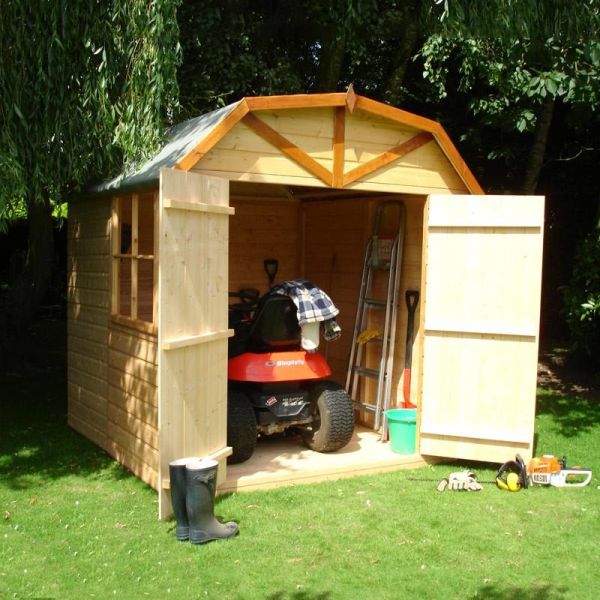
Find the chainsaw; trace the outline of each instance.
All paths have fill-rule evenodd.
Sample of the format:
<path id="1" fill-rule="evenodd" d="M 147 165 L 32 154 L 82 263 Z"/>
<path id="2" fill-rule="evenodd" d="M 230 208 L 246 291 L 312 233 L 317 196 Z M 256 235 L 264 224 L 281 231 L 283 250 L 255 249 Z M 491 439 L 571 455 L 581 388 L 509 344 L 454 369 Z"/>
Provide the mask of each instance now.
<path id="1" fill-rule="evenodd" d="M 530 485 L 536 485 L 560 487 L 583 487 L 589 484 L 592 478 L 592 470 L 580 468 L 567 468 L 566 457 L 564 457 L 560 460 L 552 455 L 544 455 L 540 457 L 535 457 L 530 460 L 526 468 Z"/>

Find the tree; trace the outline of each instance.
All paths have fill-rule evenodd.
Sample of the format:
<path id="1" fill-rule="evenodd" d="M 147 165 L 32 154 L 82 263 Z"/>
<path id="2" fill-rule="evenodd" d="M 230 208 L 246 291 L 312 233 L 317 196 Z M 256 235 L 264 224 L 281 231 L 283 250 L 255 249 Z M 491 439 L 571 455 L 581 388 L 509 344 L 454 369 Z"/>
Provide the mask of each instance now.
<path id="1" fill-rule="evenodd" d="M 4 358 L 8 357 L 7 344 L 16 344 L 23 335 L 25 327 L 42 299 L 51 275 L 54 255 L 51 213 L 53 204 L 69 197 L 76 192 L 92 177 L 107 176 L 142 153 L 152 151 L 160 141 L 164 122 L 172 119 L 177 104 L 176 69 L 178 58 L 177 0 L 150 2 L 142 0 L 58 0 L 51 2 L 44 0 L 2 0 L 0 4 L 0 201 L 4 206 L 23 200 L 28 210 L 28 251 L 25 267 L 4 298 L 0 336 L 4 343 Z"/>
<path id="2" fill-rule="evenodd" d="M 181 5 L 179 12 L 183 61 L 178 74 L 184 116 L 192 116 L 247 95 L 264 95 L 286 93 L 329 92 L 345 90 L 350 82 L 355 82 L 357 89 L 375 98 L 398 104 L 404 93 L 403 85 L 407 68 L 417 47 L 431 4 L 423 0 L 299 0 L 295 3 L 284 0 L 230 0 L 220 3 L 203 0 L 189 0 Z"/>
<path id="3" fill-rule="evenodd" d="M 461 141 L 461 149 L 489 191 L 546 194 L 546 217 L 542 306 L 542 333 L 547 339 L 575 335 L 573 316 L 576 312 L 573 299 L 582 298 L 587 291 L 575 288 L 584 280 L 572 277 L 568 296 L 559 292 L 569 280 L 571 271 L 581 272 L 582 253 L 574 254 L 579 242 L 597 223 L 600 212 L 600 186 L 595 172 L 600 152 L 600 121 L 597 116 L 600 103 L 600 2 L 595 0 L 499 0 L 492 2 L 477 0 L 437 0 L 437 27 L 426 41 L 420 55 L 431 99 L 436 103 L 452 136 Z M 565 315 L 569 330 L 565 330 Z"/>
<path id="4" fill-rule="evenodd" d="M 428 37 L 421 52 L 424 62 L 424 75 L 437 91 L 438 98 L 446 97 L 453 84 L 455 93 L 469 93 L 469 111 L 486 126 L 494 127 L 510 135 L 516 132 L 527 134 L 530 143 L 525 147 L 522 140 L 506 145 L 506 135 L 494 137 L 503 141 L 504 149 L 496 148 L 489 153 L 494 158 L 505 155 L 505 151 L 526 147 L 526 154 L 513 157 L 521 165 L 519 191 L 530 194 L 535 192 L 546 157 L 549 136 L 557 104 L 586 106 L 590 118 L 600 105 L 600 2 L 596 0 L 499 0 L 492 3 L 479 0 L 437 0 L 441 7 L 439 32 Z"/>

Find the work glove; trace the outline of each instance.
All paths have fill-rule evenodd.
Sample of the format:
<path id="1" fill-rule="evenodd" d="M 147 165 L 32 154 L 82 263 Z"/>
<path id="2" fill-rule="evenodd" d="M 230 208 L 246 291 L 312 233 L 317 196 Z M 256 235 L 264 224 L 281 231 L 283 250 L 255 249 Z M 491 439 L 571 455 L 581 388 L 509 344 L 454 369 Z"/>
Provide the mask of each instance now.
<path id="1" fill-rule="evenodd" d="M 480 491 L 482 488 L 481 484 L 477 481 L 476 475 L 472 472 L 468 471 L 461 471 L 452 473 L 438 484 L 437 489 L 439 491 L 443 491 L 447 488 L 452 491 Z"/>

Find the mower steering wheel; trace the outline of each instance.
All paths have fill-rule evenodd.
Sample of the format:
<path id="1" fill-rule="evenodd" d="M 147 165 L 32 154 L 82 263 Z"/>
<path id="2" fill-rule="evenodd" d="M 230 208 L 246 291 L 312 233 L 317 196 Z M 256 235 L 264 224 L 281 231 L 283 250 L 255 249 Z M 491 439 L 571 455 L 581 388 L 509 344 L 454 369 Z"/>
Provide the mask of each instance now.
<path id="1" fill-rule="evenodd" d="M 236 292 L 229 292 L 228 296 L 238 298 L 242 301 L 240 303 L 229 305 L 229 310 L 237 312 L 246 313 L 249 311 L 253 311 L 257 306 L 260 295 L 259 290 L 252 288 L 244 288 Z"/>
<path id="2" fill-rule="evenodd" d="M 238 296 L 244 304 L 254 304 L 258 302 L 260 295 L 259 290 L 252 288 L 245 288 L 238 291 Z"/>

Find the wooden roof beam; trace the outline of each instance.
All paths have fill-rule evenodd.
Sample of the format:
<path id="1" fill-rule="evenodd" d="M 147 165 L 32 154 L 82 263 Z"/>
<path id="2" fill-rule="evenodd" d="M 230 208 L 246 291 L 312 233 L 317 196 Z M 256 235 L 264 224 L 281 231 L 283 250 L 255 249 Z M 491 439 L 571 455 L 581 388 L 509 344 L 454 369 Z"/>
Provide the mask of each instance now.
<path id="1" fill-rule="evenodd" d="M 360 165 L 347 173 L 343 177 L 343 185 L 344 187 L 357 180 L 362 178 L 371 173 L 386 166 L 429 142 L 433 140 L 433 135 L 428 132 L 422 132 L 402 143 L 394 147 L 382 154 L 367 162 Z"/>
<path id="2" fill-rule="evenodd" d="M 189 152 L 181 159 L 177 163 L 174 168 L 178 169 L 188 171 L 209 151 L 250 111 L 246 99 L 242 99 L 234 109 L 219 123 L 211 130 L 209 134 L 205 137 Z"/>
<path id="3" fill-rule="evenodd" d="M 465 162 L 442 126 L 437 122 L 373 100 L 362 96 L 357 96 L 356 103 L 356 108 L 381 117 L 420 129 L 433 135 L 440 148 L 457 172 L 471 193 L 480 194 L 485 193 Z"/>
<path id="4" fill-rule="evenodd" d="M 252 113 L 248 113 L 241 120 L 258 135 L 271 144 L 307 171 L 331 187 L 333 181 L 333 177 L 332 173 L 313 159 L 304 151 L 284 137 L 262 120 Z"/>
<path id="5" fill-rule="evenodd" d="M 345 106 L 341 106 L 334 108 L 334 124 L 333 147 L 333 168 L 332 187 L 343 187 L 345 159 L 345 124 L 346 110 Z"/>
<path id="6" fill-rule="evenodd" d="M 307 94 L 285 95 L 274 96 L 252 97 L 245 98 L 250 111 L 278 109 L 309 108 L 318 108 L 344 106 L 346 101 L 346 94 L 342 93 L 321 93 L 317 94 Z"/>

